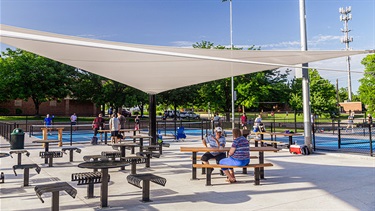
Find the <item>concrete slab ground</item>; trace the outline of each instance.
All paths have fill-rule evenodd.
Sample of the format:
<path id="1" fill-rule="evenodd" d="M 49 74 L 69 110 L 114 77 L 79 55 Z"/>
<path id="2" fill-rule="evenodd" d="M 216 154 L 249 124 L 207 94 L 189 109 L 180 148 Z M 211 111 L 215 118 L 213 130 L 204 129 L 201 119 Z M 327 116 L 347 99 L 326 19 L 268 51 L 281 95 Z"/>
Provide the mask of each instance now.
<path id="1" fill-rule="evenodd" d="M 130 170 L 130 166 L 123 171 L 116 169 L 109 169 L 110 176 L 108 205 L 111 207 L 102 209 L 104 210 L 228 210 L 366 210 L 371 211 L 375 210 L 375 158 L 361 155 L 326 153 L 319 152 L 309 156 L 293 155 L 286 151 L 265 153 L 265 160 L 275 165 L 265 169 L 266 180 L 262 180 L 260 186 L 253 185 L 253 172 L 249 171 L 247 175 L 242 175 L 239 169 L 236 173 L 238 183 L 231 184 L 226 183 L 224 177 L 219 175 L 219 170 L 214 170 L 212 181 L 213 186 L 205 186 L 205 177 L 198 172 L 198 180 L 191 180 L 191 154 L 180 152 L 180 146 L 202 146 L 198 136 L 197 137 L 181 142 L 166 141 L 171 144 L 171 148 L 165 148 L 162 157 L 151 159 L 151 168 L 145 168 L 143 164 L 137 165 L 137 173 L 151 173 L 166 178 L 167 182 L 165 187 L 151 183 L 150 197 L 153 202 L 146 203 L 140 202 L 142 190 L 126 182 L 126 178 Z M 88 172 L 92 170 L 78 168 L 77 165 L 82 162 L 84 155 L 100 154 L 100 152 L 112 150 L 111 146 L 101 145 L 77 144 L 73 145 L 83 149 L 80 154 L 74 153 L 74 162 L 69 162 L 69 156 L 54 159 L 54 167 L 48 167 L 39 156 L 39 151 L 44 151 L 40 145 L 30 145 L 30 140 L 26 140 L 26 149 L 31 153 L 30 157 L 23 156 L 22 164 L 37 163 L 42 169 L 39 175 L 32 168 L 30 172 L 30 187 L 22 187 L 23 181 L 23 170 L 17 170 L 18 176 L 14 175 L 12 168 L 17 162 L 17 156 L 1 158 L 1 170 L 5 175 L 5 183 L 0 184 L 0 207 L 1 211 L 16 210 L 50 210 L 51 204 L 51 194 L 43 194 L 44 204 L 37 197 L 34 190 L 35 185 L 66 181 L 78 190 L 77 198 L 74 199 L 64 192 L 60 192 L 60 210 L 102 210 L 99 206 L 99 198 L 85 199 L 87 186 L 77 186 L 77 182 L 71 182 L 71 174 L 78 172 Z M 9 152 L 9 147 L 3 142 L 0 152 Z M 95 187 L 95 195 L 100 196 L 100 186 L 98 183 Z M 57 145 L 52 145 L 50 150 L 61 150 Z M 131 151 L 127 151 L 128 156 Z"/>

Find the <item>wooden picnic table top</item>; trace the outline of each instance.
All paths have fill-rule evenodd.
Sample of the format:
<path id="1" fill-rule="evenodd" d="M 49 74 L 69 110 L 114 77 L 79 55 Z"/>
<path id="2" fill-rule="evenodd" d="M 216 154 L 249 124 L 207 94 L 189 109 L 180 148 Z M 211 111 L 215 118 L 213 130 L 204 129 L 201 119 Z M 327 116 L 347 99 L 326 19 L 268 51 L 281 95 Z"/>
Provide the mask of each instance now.
<path id="1" fill-rule="evenodd" d="M 180 151 L 183 152 L 208 152 L 206 151 L 215 152 L 226 152 L 230 150 L 230 147 L 219 148 L 201 147 L 180 147 Z M 269 151 L 276 152 L 280 150 L 273 147 L 250 147 L 250 151 L 254 151 L 263 152 Z"/>
<path id="2" fill-rule="evenodd" d="M 32 141 L 32 143 L 56 143 L 61 141 L 58 140 L 36 140 Z"/>

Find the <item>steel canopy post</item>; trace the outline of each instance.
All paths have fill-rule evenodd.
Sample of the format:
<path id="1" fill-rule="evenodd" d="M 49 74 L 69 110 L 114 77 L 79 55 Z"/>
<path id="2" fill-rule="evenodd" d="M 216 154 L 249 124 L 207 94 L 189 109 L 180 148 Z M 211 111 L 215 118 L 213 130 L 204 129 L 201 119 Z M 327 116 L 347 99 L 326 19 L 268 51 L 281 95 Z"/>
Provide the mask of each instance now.
<path id="1" fill-rule="evenodd" d="M 156 126 L 156 95 L 154 94 L 150 94 L 149 97 L 149 120 L 150 136 L 152 137 L 151 140 L 152 145 L 156 145 L 156 133 L 157 135 Z"/>

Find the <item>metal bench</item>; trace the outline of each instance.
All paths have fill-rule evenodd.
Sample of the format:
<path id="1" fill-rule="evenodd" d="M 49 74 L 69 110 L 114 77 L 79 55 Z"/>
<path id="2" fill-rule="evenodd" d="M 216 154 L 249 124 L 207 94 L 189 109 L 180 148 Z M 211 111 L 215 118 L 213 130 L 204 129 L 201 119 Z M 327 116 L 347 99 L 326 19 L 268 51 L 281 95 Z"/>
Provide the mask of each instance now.
<path id="1" fill-rule="evenodd" d="M 60 182 L 58 183 L 54 183 L 50 184 L 40 185 L 35 186 L 34 191 L 35 189 L 36 194 L 40 200 L 44 203 L 44 201 L 41 196 L 45 193 L 48 192 L 52 192 L 52 201 L 51 210 L 54 211 L 58 211 L 59 209 L 59 191 L 64 191 L 72 197 L 75 198 L 76 194 L 77 194 L 77 190 L 70 185 L 66 182 Z"/>
<path id="2" fill-rule="evenodd" d="M 231 166 L 215 164 L 193 164 L 193 167 L 198 168 L 205 168 L 207 169 L 206 178 L 206 186 L 211 186 L 211 177 L 213 169 L 216 168 L 254 168 L 254 184 L 256 185 L 260 185 L 260 168 L 269 167 L 273 166 L 273 164 L 271 163 L 264 163 L 262 164 L 249 164 L 246 166 Z"/>
<path id="3" fill-rule="evenodd" d="M 145 157 L 146 159 L 145 167 L 148 168 L 150 167 L 150 161 L 151 157 L 158 158 L 160 157 L 160 153 L 157 153 L 149 151 L 145 151 L 143 152 L 139 152 L 135 154 L 138 156 Z"/>
<path id="4" fill-rule="evenodd" d="M 104 151 L 100 153 L 102 154 L 100 155 L 107 157 L 107 158 L 111 158 L 113 160 L 117 159 L 115 158 L 120 158 L 121 156 L 121 152 L 119 151 Z"/>
<path id="5" fill-rule="evenodd" d="M 150 197 L 150 181 L 156 184 L 163 186 L 165 186 L 166 182 L 167 182 L 165 178 L 160 177 L 153 174 L 148 173 L 146 174 L 142 174 L 128 175 L 127 178 L 128 183 L 133 185 L 139 188 L 142 188 L 142 202 L 151 202 Z M 143 183 L 142 186 L 140 185 L 141 181 Z"/>
<path id="6" fill-rule="evenodd" d="M 39 174 L 41 170 L 41 168 L 36 164 L 23 164 L 21 165 L 15 165 L 14 164 L 13 169 L 15 176 L 17 176 L 16 169 L 24 169 L 24 181 L 23 186 L 29 186 L 29 169 L 31 168 L 35 168 L 35 171 Z"/>
<path id="7" fill-rule="evenodd" d="M 12 154 L 17 154 L 18 159 L 17 160 L 17 165 L 21 165 L 22 155 L 24 152 L 28 158 L 30 155 L 30 153 L 26 150 L 11 150 L 9 153 L 11 158 L 13 158 Z"/>
<path id="8" fill-rule="evenodd" d="M 76 147 L 65 147 L 61 149 L 64 154 L 67 154 L 66 151 L 69 151 L 70 162 L 73 162 L 73 153 L 74 149 L 77 153 L 81 153 L 81 149 L 80 149 Z"/>
<path id="9" fill-rule="evenodd" d="M 122 157 L 121 160 L 128 162 L 131 164 L 131 174 L 136 174 L 136 165 L 142 163 L 146 163 L 146 161 L 147 159 L 141 156 L 133 156 L 131 157 Z"/>
<path id="10" fill-rule="evenodd" d="M 52 167 L 53 165 L 53 158 L 59 158 L 63 157 L 63 153 L 60 151 L 50 151 L 46 152 L 42 151 L 43 152 L 39 152 L 40 157 L 43 158 L 48 158 L 48 163 L 49 165 L 47 166 Z"/>
<path id="11" fill-rule="evenodd" d="M 94 198 L 94 184 L 101 183 L 102 181 L 102 173 L 97 171 L 95 171 L 93 172 L 74 173 L 71 176 L 71 181 L 78 181 L 77 185 L 88 185 L 87 190 L 87 198 Z M 110 179 L 110 175 L 108 175 L 108 183 Z"/>

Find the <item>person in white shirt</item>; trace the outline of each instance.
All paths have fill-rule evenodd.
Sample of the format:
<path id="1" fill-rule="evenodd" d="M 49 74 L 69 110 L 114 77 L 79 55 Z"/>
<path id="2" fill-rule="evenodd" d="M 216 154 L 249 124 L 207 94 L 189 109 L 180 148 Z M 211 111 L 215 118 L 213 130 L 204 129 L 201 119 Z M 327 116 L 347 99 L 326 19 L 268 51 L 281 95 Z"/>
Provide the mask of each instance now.
<path id="1" fill-rule="evenodd" d="M 111 142 L 113 143 L 117 143 L 117 137 L 119 133 L 119 129 L 121 128 L 120 122 L 117 117 L 117 114 L 113 114 L 111 119 L 109 121 L 109 127 L 111 131 Z"/>
<path id="2" fill-rule="evenodd" d="M 77 118 L 76 113 L 73 113 L 73 116 L 72 114 L 70 118 L 71 124 L 72 125 L 76 125 L 77 123 Z M 77 127 L 74 127 L 75 132 L 77 129 Z"/>

